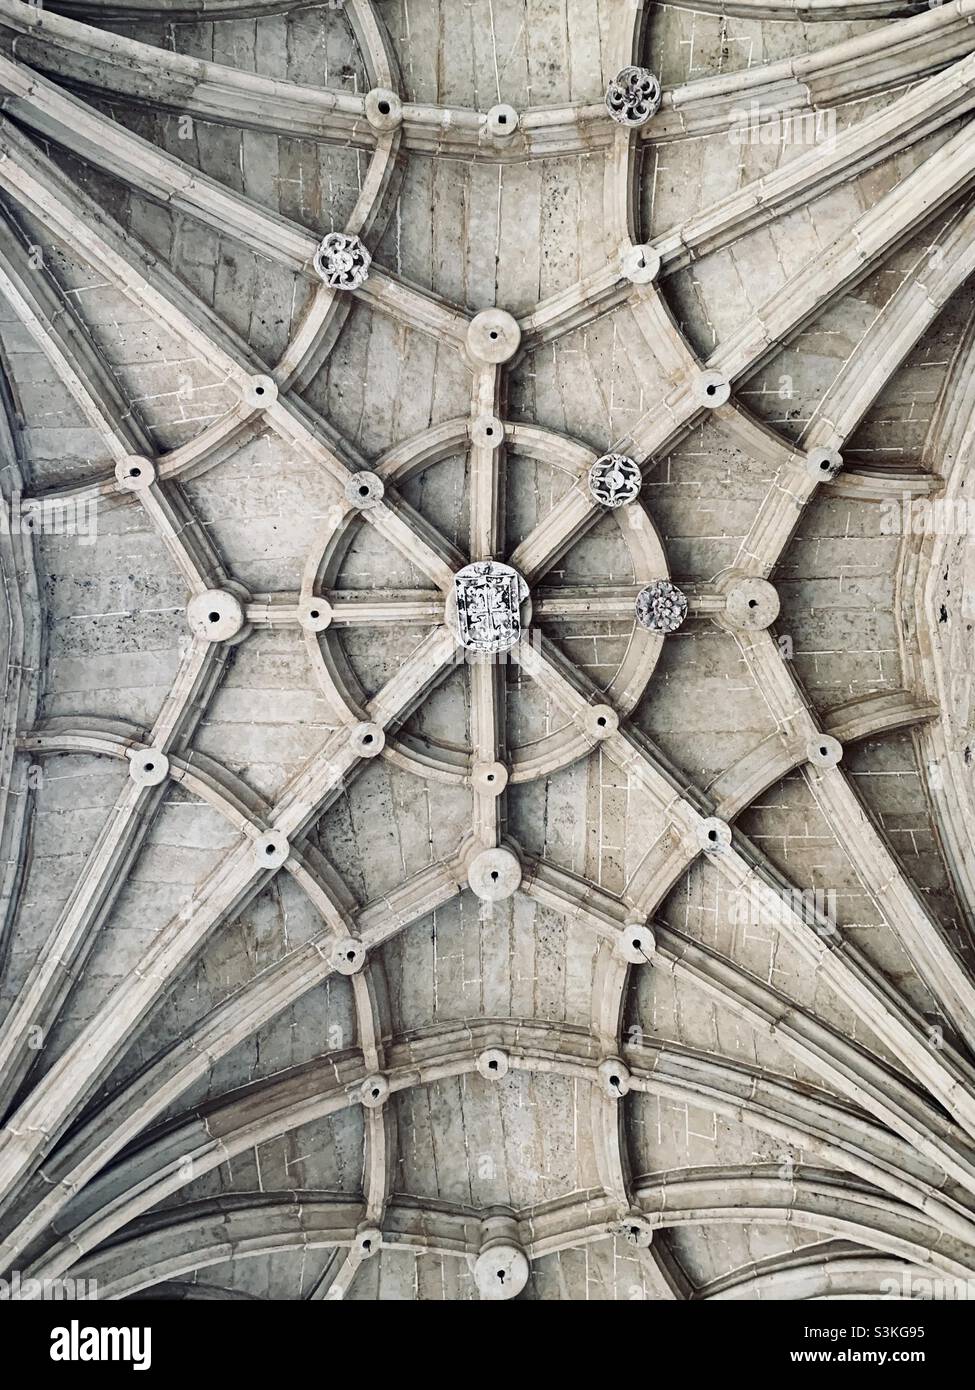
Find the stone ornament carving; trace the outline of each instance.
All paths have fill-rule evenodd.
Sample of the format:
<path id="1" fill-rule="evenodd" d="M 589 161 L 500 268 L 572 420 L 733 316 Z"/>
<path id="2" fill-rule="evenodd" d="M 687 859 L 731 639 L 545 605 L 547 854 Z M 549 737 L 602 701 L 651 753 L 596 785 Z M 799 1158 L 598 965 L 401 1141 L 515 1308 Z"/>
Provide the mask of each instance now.
<path id="1" fill-rule="evenodd" d="M 661 256 L 654 246 L 648 243 L 629 245 L 622 250 L 620 257 L 621 274 L 634 284 L 648 284 L 655 280 L 661 269 Z"/>
<path id="2" fill-rule="evenodd" d="M 632 922 L 624 925 L 615 944 L 618 955 L 631 964 L 640 965 L 647 963 L 655 953 L 655 935 L 652 928 L 641 922 Z"/>
<path id="3" fill-rule="evenodd" d="M 366 961 L 366 951 L 361 941 L 351 937 L 346 937 L 335 942 L 330 953 L 330 960 L 334 968 L 343 975 L 350 976 L 359 972 Z"/>
<path id="4" fill-rule="evenodd" d="M 832 768 L 839 764 L 843 755 L 843 747 L 841 742 L 834 737 L 824 734 L 820 734 L 808 741 L 807 748 L 807 758 L 815 766 L 823 768 Z"/>
<path id="5" fill-rule="evenodd" d="M 374 1256 L 382 1247 L 382 1234 L 378 1227 L 366 1225 L 357 1232 L 354 1243 L 354 1248 L 362 1259 L 368 1259 Z"/>
<path id="6" fill-rule="evenodd" d="M 367 278 L 372 257 L 359 237 L 333 231 L 323 238 L 314 257 L 314 268 L 323 281 L 332 289 L 351 291 L 360 288 Z"/>
<path id="7" fill-rule="evenodd" d="M 648 69 L 636 66 L 630 66 L 621 70 L 615 79 L 608 86 L 605 99 L 608 112 L 613 120 L 623 125 L 637 127 L 646 123 L 659 109 L 662 98 L 661 86 L 655 75 Z"/>
<path id="8" fill-rule="evenodd" d="M 669 634 L 678 630 L 686 617 L 688 609 L 687 598 L 678 587 L 666 579 L 652 582 L 640 591 L 636 601 L 636 617 L 640 625 L 651 632 Z"/>
<path id="9" fill-rule="evenodd" d="M 588 480 L 590 493 L 596 502 L 607 508 L 615 508 L 634 501 L 639 495 L 642 484 L 641 470 L 634 460 L 622 454 L 610 453 L 599 458 L 591 467 Z"/>
<path id="10" fill-rule="evenodd" d="M 517 643 L 522 633 L 520 606 L 528 594 L 528 587 L 523 578 L 512 568 L 496 561 L 484 561 L 468 565 L 456 573 L 454 580 L 458 637 L 463 647 L 476 652 L 491 653 L 505 651 Z"/>

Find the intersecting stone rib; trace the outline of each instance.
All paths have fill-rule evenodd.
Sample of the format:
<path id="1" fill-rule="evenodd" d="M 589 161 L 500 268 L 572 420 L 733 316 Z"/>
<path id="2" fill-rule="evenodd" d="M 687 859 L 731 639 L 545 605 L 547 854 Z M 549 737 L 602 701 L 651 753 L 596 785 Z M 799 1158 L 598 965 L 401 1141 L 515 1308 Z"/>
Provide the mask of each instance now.
<path id="1" fill-rule="evenodd" d="M 975 1135 L 975 1102 L 967 1066 L 946 1047 L 934 1048 L 926 1030 L 882 977 L 844 939 L 841 950 L 835 950 L 798 909 L 783 878 L 772 870 L 753 847 L 742 841 L 734 848 L 714 856 L 715 867 L 738 891 L 747 894 L 786 929 L 807 961 L 868 1024 L 899 1060 L 957 1119 L 969 1134 Z M 631 732 L 623 727 L 602 742 L 607 755 L 642 787 L 687 842 L 692 840 L 704 800 L 689 787 L 684 791 L 643 742 L 637 744 Z M 550 650 L 527 648 L 522 659 L 526 671 L 570 717 L 582 717 L 587 701 L 568 677 L 566 668 Z"/>
<path id="2" fill-rule="evenodd" d="M 969 1047 L 975 1045 L 975 987 L 945 941 L 942 931 L 904 875 L 888 847 L 860 805 L 840 765 L 832 768 L 810 768 L 806 777 L 816 801 L 844 847 L 863 884 L 892 927 L 919 974 Z M 738 646 L 778 726 L 811 744 L 820 733 L 798 686 L 790 663 L 783 661 L 778 648 L 768 633 L 738 634 Z"/>
<path id="3" fill-rule="evenodd" d="M 682 1173 L 642 1179 L 636 1194 L 646 1216 L 657 1228 L 747 1221 L 786 1222 L 850 1240 L 954 1277 L 970 1278 L 970 1269 L 956 1248 L 943 1250 L 935 1222 L 869 1188 L 840 1188 L 833 1173 L 799 1170 L 791 1181 L 750 1167 L 705 1171 L 690 1178 Z M 334 1194 L 299 1192 L 285 1195 L 250 1193 L 161 1212 L 135 1223 L 130 1234 L 75 1266 L 75 1278 L 96 1279 L 101 1297 L 121 1298 L 153 1284 L 233 1259 L 293 1249 L 310 1249 L 349 1245 L 363 1214 L 363 1202 Z M 428 1204 L 400 1197 L 389 1208 L 383 1242 L 399 1248 L 464 1258 L 477 1252 L 477 1224 L 467 1211 L 454 1211 L 447 1203 Z M 614 1202 L 587 1200 L 544 1204 L 521 1215 L 529 1254 L 535 1259 L 604 1237 L 619 1217 Z"/>
<path id="4" fill-rule="evenodd" d="M 889 380 L 950 299 L 975 270 L 975 212 L 967 211 L 954 218 L 933 247 L 923 249 L 913 268 L 868 329 L 818 404 L 805 433 L 804 447 L 840 449 Z M 736 566 L 748 573 L 767 576 L 773 571 L 800 520 L 805 505 L 817 489 L 805 466 L 805 453 L 796 451 L 785 455 L 736 558 Z M 889 495 L 898 498 L 913 491 L 922 482 L 901 475 L 889 476 Z M 837 482 L 844 488 L 845 470 Z"/>
<path id="5" fill-rule="evenodd" d="M 198 950 L 219 923 L 249 900 L 270 876 L 253 851 L 253 838 L 245 838 L 212 872 L 184 910 L 156 935 L 137 971 L 117 985 L 100 1010 L 55 1063 L 0 1132 L 0 1194 L 7 1195 L 39 1153 L 49 1148 L 107 1071 L 120 1046 L 161 993 Z M 363 756 L 351 749 L 348 729 L 341 729 L 292 781 L 271 813 L 273 828 L 292 838 L 319 814 Z M 440 629 L 425 641 L 370 704 L 369 716 L 383 727 L 405 716 L 431 685 L 448 669 L 455 645 L 451 635 Z"/>
<path id="6" fill-rule="evenodd" d="M 671 273 L 724 247 L 775 218 L 782 217 L 886 159 L 890 159 L 975 107 L 975 54 L 917 85 L 873 116 L 850 127 L 831 140 L 825 140 L 775 170 L 756 179 L 669 232 L 655 238 L 652 244 L 661 256 L 663 273 Z"/>
<path id="7" fill-rule="evenodd" d="M 154 1136 L 134 1156 L 105 1171 L 69 1204 L 57 1226 L 64 1232 L 28 1271 L 32 1278 L 56 1277 L 98 1244 L 185 1185 L 208 1170 L 279 1135 L 357 1104 L 360 1085 L 376 1064 L 366 1048 L 357 1055 L 344 1054 L 300 1066 L 198 1108 Z M 754 1071 L 672 1046 L 628 1049 L 632 1062 L 631 1089 L 685 1105 L 703 1106 L 822 1158 L 934 1220 L 957 1242 L 971 1242 L 974 1218 L 950 1193 L 932 1193 L 931 1184 L 943 1184 L 945 1175 L 916 1157 L 910 1146 L 824 1094 L 811 1095 L 796 1083 L 768 1078 Z M 588 1038 L 571 1039 L 561 1028 L 532 1021 L 491 1022 L 474 1025 L 474 1035 L 448 1024 L 404 1045 L 391 1041 L 389 1079 L 393 1091 L 475 1071 L 479 1050 L 488 1039 L 504 1047 L 514 1067 L 595 1081 L 598 1059 Z M 381 1211 L 366 1198 L 366 1218 L 377 1221 Z M 620 1190 L 606 1193 L 625 1209 L 628 1199 Z M 613 1102 L 612 1128 L 618 1124 L 619 1103 Z"/>
<path id="8" fill-rule="evenodd" d="M 112 376 L 66 297 L 59 293 L 46 270 L 31 264 L 26 246 L 6 215 L 0 215 L 0 293 L 10 304 L 81 409 L 91 426 L 100 434 L 114 463 L 127 456 L 152 452 L 149 440 L 131 409 L 127 406 Z"/>
<path id="9" fill-rule="evenodd" d="M 76 981 L 93 946 L 99 928 L 124 883 L 126 867 L 137 857 L 165 791 L 165 785 L 145 787 L 127 779 L 98 837 L 74 889 L 0 1028 L 0 1112 L 8 1106 L 35 1055 L 29 1056 L 29 1039 L 35 1029 L 46 1035 L 59 1008 Z M 151 742 L 162 754 L 192 736 L 221 674 L 222 660 L 218 650 L 208 644 L 193 643 L 154 725 Z"/>
<path id="10" fill-rule="evenodd" d="M 708 367 L 737 380 L 756 372 L 770 352 L 790 339 L 836 295 L 861 280 L 882 256 L 888 255 L 907 236 L 932 219 L 939 209 L 970 187 L 975 175 L 975 137 L 969 124 L 925 160 L 824 248 L 823 258 L 791 277 L 742 327 L 721 343 L 708 360 Z"/>
<path id="11" fill-rule="evenodd" d="M 821 110 L 878 93 L 885 94 L 971 52 L 975 42 L 970 20 L 975 11 L 971 0 L 956 0 L 817 49 L 801 52 L 795 56 L 713 76 L 690 80 L 665 92 L 662 110 L 641 132 L 650 142 L 709 134 L 742 122 L 743 102 L 748 101 L 747 115 L 761 120 L 805 110 Z"/>
<path id="12" fill-rule="evenodd" d="M 371 950 L 459 894 L 456 879 L 441 865 L 434 865 L 413 876 L 387 897 L 358 909 L 352 917 L 332 901 L 327 913 L 334 925 L 271 966 L 207 1014 L 180 1041 L 159 1054 L 139 1076 L 123 1086 L 43 1165 L 17 1205 L 18 1221 L 0 1247 L 0 1268 L 14 1259 L 49 1225 L 67 1202 L 127 1144 L 213 1066 L 214 1062 L 334 972 L 330 951 L 338 932 L 355 933 Z M 305 878 L 296 874 L 296 881 L 307 890 Z"/>

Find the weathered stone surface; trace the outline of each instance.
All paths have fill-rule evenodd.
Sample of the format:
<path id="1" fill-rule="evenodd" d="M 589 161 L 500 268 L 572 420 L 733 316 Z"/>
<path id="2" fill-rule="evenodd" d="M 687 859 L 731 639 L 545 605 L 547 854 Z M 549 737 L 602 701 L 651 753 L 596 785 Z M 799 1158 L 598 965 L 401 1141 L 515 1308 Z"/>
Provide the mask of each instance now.
<path id="1" fill-rule="evenodd" d="M 95 1278 L 102 1297 L 364 1299 L 870 1297 L 885 1277 L 975 1272 L 973 1024 L 972 549 L 966 471 L 971 454 L 975 0 L 896 18 L 754 18 L 601 0 L 392 0 L 186 12 L 91 0 L 81 19 L 14 0 L 0 12 L 0 469 L 5 689 L 0 741 L 0 1272 Z M 657 79 L 612 87 L 624 69 Z"/>

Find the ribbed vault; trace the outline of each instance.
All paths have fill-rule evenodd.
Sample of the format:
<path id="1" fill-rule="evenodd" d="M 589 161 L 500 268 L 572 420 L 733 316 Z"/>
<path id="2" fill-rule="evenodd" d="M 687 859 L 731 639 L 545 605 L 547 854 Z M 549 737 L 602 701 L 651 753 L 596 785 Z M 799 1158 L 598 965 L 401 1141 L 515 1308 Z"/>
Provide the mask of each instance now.
<path id="1" fill-rule="evenodd" d="M 975 406 L 973 371 L 975 4 L 702 3 L 690 9 L 625 0 L 359 0 L 295 7 L 283 1 L 0 3 L 0 450 L 3 454 L 2 1021 L 0 1025 L 0 1265 L 28 1276 L 96 1279 L 103 1298 L 847 1298 L 975 1276 L 975 993 L 970 620 L 975 569 L 964 519 Z M 660 78 L 661 106 L 637 125 L 610 119 L 606 88 L 634 63 Z"/>

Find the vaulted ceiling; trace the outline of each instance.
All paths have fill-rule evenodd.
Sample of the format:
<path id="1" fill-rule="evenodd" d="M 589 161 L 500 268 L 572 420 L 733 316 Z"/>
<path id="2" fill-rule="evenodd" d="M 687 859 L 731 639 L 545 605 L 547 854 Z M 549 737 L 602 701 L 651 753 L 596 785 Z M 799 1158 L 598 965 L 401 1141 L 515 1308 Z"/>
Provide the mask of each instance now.
<path id="1" fill-rule="evenodd" d="M 0 751 L 0 1273 L 95 1280 L 100 1297 L 332 1299 L 790 1299 L 873 1295 L 975 1276 L 975 1037 L 972 675 L 975 572 L 966 487 L 975 434 L 975 133 L 975 1 L 700 0 L 693 10 L 630 0 L 169 0 L 66 0 L 46 7 L 0 0 L 0 562 L 6 678 Z M 648 625 L 637 597 L 662 581 L 675 618 Z M 509 636 L 481 652 L 470 637 L 500 615 Z M 652 78 L 605 100 L 619 72 L 635 64 Z"/>

